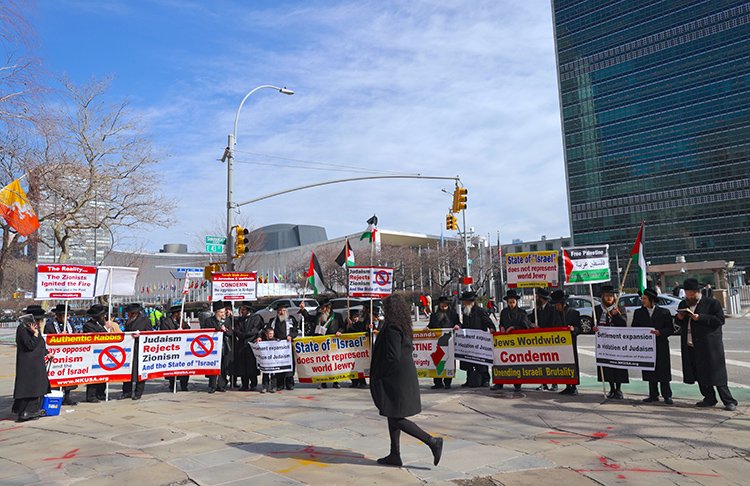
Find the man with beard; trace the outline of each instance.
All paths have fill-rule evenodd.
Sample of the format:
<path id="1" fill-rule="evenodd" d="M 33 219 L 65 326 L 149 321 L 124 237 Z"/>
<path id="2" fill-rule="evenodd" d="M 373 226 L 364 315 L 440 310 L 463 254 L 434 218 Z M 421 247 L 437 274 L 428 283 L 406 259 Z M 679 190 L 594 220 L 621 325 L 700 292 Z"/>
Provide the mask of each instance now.
<path id="1" fill-rule="evenodd" d="M 222 353 L 220 375 L 212 375 L 208 377 L 209 382 L 208 385 L 210 394 L 216 391 L 225 392 L 227 383 L 227 376 L 231 360 L 231 341 L 233 337 L 232 330 L 226 326 L 225 320 L 226 318 L 225 304 L 221 301 L 217 301 L 212 304 L 214 314 L 203 321 L 201 328 L 210 329 L 223 332 Z"/>
<path id="2" fill-rule="evenodd" d="M 626 308 L 615 305 L 615 291 L 612 285 L 606 284 L 601 286 L 601 304 L 594 307 L 595 319 L 593 331 L 596 332 L 599 327 L 627 327 L 627 321 Z M 624 399 L 621 389 L 621 383 L 629 383 L 629 373 L 627 369 L 623 369 L 600 366 L 597 371 L 597 378 L 599 382 L 605 381 L 609 382 L 610 390 L 606 397 L 609 399 Z"/>
<path id="3" fill-rule="evenodd" d="M 299 324 L 296 318 L 288 314 L 288 304 L 282 300 L 276 306 L 276 316 L 267 324 L 274 329 L 274 335 L 276 340 L 285 340 L 290 343 L 299 333 Z M 289 390 L 294 390 L 294 375 L 295 369 L 293 360 L 293 367 L 291 372 L 276 373 L 277 387 L 280 391 L 283 387 Z"/>
<path id="4" fill-rule="evenodd" d="M 357 309 L 352 309 L 349 314 L 349 317 L 346 322 L 346 333 L 361 333 L 365 332 L 369 333 L 372 329 L 370 327 L 361 316 L 360 313 Z M 365 378 L 353 378 L 349 387 L 352 388 L 368 388 L 367 383 Z"/>
<path id="5" fill-rule="evenodd" d="M 531 326 L 526 312 L 518 307 L 518 302 L 521 298 L 514 289 L 509 289 L 503 299 L 507 302 L 507 307 L 502 310 L 500 314 L 498 327 L 500 332 L 505 333 L 515 330 L 527 329 Z M 514 384 L 514 392 L 521 392 L 522 384 Z M 497 384 L 492 387 L 493 391 L 503 389 L 503 384 Z"/>
<path id="6" fill-rule="evenodd" d="M 551 303 L 554 307 L 558 320 L 562 325 L 570 329 L 572 338 L 575 364 L 575 374 L 577 379 L 579 379 L 579 363 L 577 349 L 577 335 L 582 332 L 580 313 L 576 310 L 568 307 L 567 302 L 568 296 L 561 290 L 555 290 L 551 295 Z M 566 385 L 566 388 L 559 393 L 563 395 L 578 395 L 577 387 L 577 383 L 574 385 Z"/>
<path id="7" fill-rule="evenodd" d="M 66 306 L 63 304 L 58 304 L 51 310 L 54 314 L 54 318 L 46 323 L 44 327 L 44 335 L 48 334 L 52 335 L 57 334 L 70 334 L 74 332 L 72 327 L 69 322 L 66 322 Z M 62 403 L 64 405 L 74 406 L 78 403 L 70 397 L 70 393 L 78 386 L 69 386 L 63 387 L 64 397 Z"/>
<path id="8" fill-rule="evenodd" d="M 225 317 L 224 324 L 232 333 L 232 339 L 229 340 L 229 354 L 230 352 L 228 363 L 228 379 L 232 389 L 238 388 L 237 381 L 239 377 L 236 371 L 235 363 L 237 359 L 237 343 L 234 334 L 237 316 L 234 315 L 234 306 L 232 301 L 224 301 Z"/>
<path id="9" fill-rule="evenodd" d="M 450 299 L 446 296 L 439 296 L 436 310 L 430 315 L 430 319 L 427 328 L 430 329 L 453 329 L 457 326 L 460 326 L 460 320 L 458 315 L 455 310 L 450 307 Z M 450 389 L 452 385 L 452 378 L 434 378 L 432 389 Z M 451 339 L 450 333 L 443 336 L 444 338 Z"/>
<path id="10" fill-rule="evenodd" d="M 125 332 L 133 332 L 135 339 L 139 337 L 140 332 L 152 331 L 151 320 L 143 315 L 144 308 L 138 303 L 130 303 L 125 306 L 124 312 L 127 316 L 127 320 L 125 324 Z M 145 386 L 145 381 L 138 381 L 137 368 L 133 366 L 131 382 L 124 382 L 122 389 L 122 399 L 132 398 L 134 400 L 139 400 L 142 396 Z M 138 358 L 138 346 L 136 345 L 133 351 L 134 356 L 133 363 L 137 362 Z M 135 383 L 135 389 L 133 392 L 133 383 Z"/>
<path id="11" fill-rule="evenodd" d="M 560 316 L 550 302 L 550 293 L 548 289 L 544 288 L 538 288 L 535 292 L 535 306 L 536 312 L 532 311 L 529 315 L 530 327 L 535 328 L 554 328 L 564 326 L 560 320 Z M 558 384 L 550 385 L 544 384 L 537 387 L 537 390 L 547 390 L 558 391 Z"/>
<path id="12" fill-rule="evenodd" d="M 736 411 L 737 401 L 733 398 L 727 385 L 728 381 L 723 343 L 722 329 L 725 319 L 721 305 L 716 299 L 701 296 L 701 287 L 697 279 L 689 278 L 682 283 L 686 297 L 678 306 L 678 312 L 675 319 L 677 324 L 681 326 L 681 342 L 684 382 L 691 384 L 697 382 L 704 399 L 696 404 L 697 407 L 713 407 L 717 404 L 716 390 L 728 411 Z"/>
<path id="13" fill-rule="evenodd" d="M 242 302 L 240 306 L 239 313 L 235 323 L 235 338 L 236 356 L 234 367 L 236 375 L 240 377 L 241 383 L 240 391 L 255 391 L 258 384 L 258 377 L 259 373 L 255 356 L 249 344 L 256 342 L 260 333 L 264 326 L 263 318 L 259 315 L 250 315 L 250 311 L 253 305 L 249 302 Z"/>
<path id="14" fill-rule="evenodd" d="M 344 327 L 343 319 L 340 315 L 332 311 L 332 306 L 330 300 L 326 298 L 321 301 L 318 310 L 317 318 L 313 318 L 305 309 L 304 302 L 300 302 L 299 311 L 303 316 L 306 322 L 310 322 L 311 326 L 307 335 L 321 336 L 322 335 L 333 335 L 340 336 Z M 339 382 L 333 382 L 333 388 L 340 388 Z M 327 388 L 327 383 L 321 383 L 318 388 Z"/>
<path id="15" fill-rule="evenodd" d="M 119 333 L 119 328 L 116 323 L 106 320 L 107 308 L 100 304 L 94 304 L 87 310 L 86 315 L 90 318 L 83 324 L 83 333 L 103 333 L 112 332 L 115 328 Z M 97 403 L 102 400 L 106 400 L 106 383 L 98 383 L 86 385 L 86 402 L 93 403 Z"/>
<path id="16" fill-rule="evenodd" d="M 460 326 L 455 326 L 454 329 L 473 329 L 494 332 L 495 328 L 486 310 L 476 305 L 476 294 L 471 291 L 464 291 L 461 295 L 460 299 L 462 303 L 462 322 Z M 459 367 L 467 372 L 467 377 L 466 382 L 460 387 L 489 387 L 490 381 L 488 366 L 461 361 Z"/>
<path id="17" fill-rule="evenodd" d="M 180 330 L 184 328 L 190 328 L 184 322 L 181 327 L 181 305 L 170 306 L 168 315 L 162 317 L 159 322 L 159 330 L 164 331 L 171 331 Z M 188 391 L 188 387 L 189 375 L 178 376 L 181 391 Z M 167 379 L 169 383 L 170 389 L 174 389 L 175 381 L 175 377 L 168 377 Z"/>
<path id="18" fill-rule="evenodd" d="M 13 412 L 18 414 L 17 422 L 37 419 L 41 414 L 40 407 L 43 396 L 50 391 L 50 387 L 45 362 L 49 358 L 44 337 L 41 332 L 44 322 L 45 311 L 38 305 L 30 305 L 24 311 L 25 315 L 21 316 L 19 325 L 16 332 L 16 372 L 13 396 Z"/>
<path id="19" fill-rule="evenodd" d="M 656 305 L 658 294 L 654 289 L 648 287 L 644 291 L 641 299 L 642 307 L 634 311 L 632 327 L 639 327 L 652 328 L 651 333 L 656 336 L 656 362 L 654 371 L 642 371 L 642 379 L 649 382 L 649 396 L 643 402 L 650 403 L 659 401 L 659 388 L 666 404 L 673 404 L 670 382 L 672 378 L 670 353 L 668 337 L 674 333 L 673 319 L 668 309 Z"/>

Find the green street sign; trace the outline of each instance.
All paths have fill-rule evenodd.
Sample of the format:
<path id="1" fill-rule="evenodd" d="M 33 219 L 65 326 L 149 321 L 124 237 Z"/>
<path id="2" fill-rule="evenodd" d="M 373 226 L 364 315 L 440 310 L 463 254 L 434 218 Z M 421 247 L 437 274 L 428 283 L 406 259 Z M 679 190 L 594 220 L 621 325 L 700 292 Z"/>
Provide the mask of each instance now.
<path id="1" fill-rule="evenodd" d="M 225 245 L 226 243 L 227 238 L 223 236 L 207 236 L 206 235 L 205 240 L 206 245 Z M 207 252 L 209 251 L 207 248 Z"/>
<path id="2" fill-rule="evenodd" d="M 208 244 L 208 242 L 205 246 L 205 249 L 207 253 L 224 253 L 225 251 L 225 245 L 223 244 Z"/>

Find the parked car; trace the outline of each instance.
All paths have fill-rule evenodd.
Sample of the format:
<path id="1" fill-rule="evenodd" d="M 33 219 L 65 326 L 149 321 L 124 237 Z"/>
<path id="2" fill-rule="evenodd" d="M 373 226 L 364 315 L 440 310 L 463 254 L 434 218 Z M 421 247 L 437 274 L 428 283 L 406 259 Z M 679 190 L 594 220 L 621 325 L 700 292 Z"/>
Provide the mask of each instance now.
<path id="1" fill-rule="evenodd" d="M 590 334 L 593 332 L 592 303 L 591 296 L 575 295 L 568 296 L 568 306 L 573 309 L 575 309 L 580 313 L 581 317 L 582 332 L 585 334 Z M 532 308 L 527 311 L 530 318 L 533 316 L 534 310 Z M 599 305 L 601 301 L 597 298 L 594 298 L 594 305 Z"/>
<path id="2" fill-rule="evenodd" d="M 370 299 L 360 299 L 350 298 L 348 301 L 349 310 L 358 310 L 362 314 L 369 312 L 370 303 Z M 341 314 L 343 318 L 347 318 L 347 298 L 339 298 L 331 299 L 331 304 L 333 312 Z M 372 299 L 373 312 L 378 316 L 382 316 L 382 309 L 382 299 Z"/>
<path id="3" fill-rule="evenodd" d="M 628 325 L 632 324 L 633 315 L 635 311 L 642 306 L 640 295 L 631 293 L 629 294 L 623 294 L 620 298 L 620 305 L 624 306 L 628 315 Z M 669 310 L 673 317 L 676 315 L 678 306 L 681 301 L 681 299 L 668 294 L 659 294 L 657 298 L 656 304 Z"/>
<path id="4" fill-rule="evenodd" d="M 276 314 L 275 306 L 280 302 L 285 302 L 287 303 L 290 315 L 296 315 L 299 310 L 299 304 L 304 301 L 304 305 L 308 312 L 313 313 L 315 312 L 318 306 L 318 302 L 314 299 L 306 298 L 307 299 L 295 298 L 281 298 L 273 301 L 271 303 L 268 307 L 262 309 L 255 312 L 254 315 L 259 315 L 263 318 L 264 322 L 267 322 L 273 318 Z"/>

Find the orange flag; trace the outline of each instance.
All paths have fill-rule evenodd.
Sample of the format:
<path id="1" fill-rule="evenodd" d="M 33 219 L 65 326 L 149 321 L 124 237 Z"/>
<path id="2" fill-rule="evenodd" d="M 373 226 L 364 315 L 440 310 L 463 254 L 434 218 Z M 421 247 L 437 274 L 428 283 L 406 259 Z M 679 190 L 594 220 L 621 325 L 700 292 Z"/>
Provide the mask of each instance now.
<path id="1" fill-rule="evenodd" d="M 20 179 L 17 179 L 4 188 L 0 192 L 0 214 L 13 229 L 19 234 L 27 237 L 39 228 L 39 221 L 27 197 L 20 184 Z"/>

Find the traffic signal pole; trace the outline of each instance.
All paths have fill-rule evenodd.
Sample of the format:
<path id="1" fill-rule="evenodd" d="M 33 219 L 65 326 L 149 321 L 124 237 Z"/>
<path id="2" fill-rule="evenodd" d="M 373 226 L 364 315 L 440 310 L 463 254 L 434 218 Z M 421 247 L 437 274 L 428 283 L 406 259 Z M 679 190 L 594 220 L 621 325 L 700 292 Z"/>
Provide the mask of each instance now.
<path id="1" fill-rule="evenodd" d="M 233 225 L 233 162 L 234 142 L 234 134 L 228 134 L 228 145 L 226 154 L 227 164 L 227 221 L 226 225 L 227 230 L 225 247 L 227 266 L 228 271 L 234 271 L 234 263 L 232 255 L 233 247 L 232 231 Z"/>

